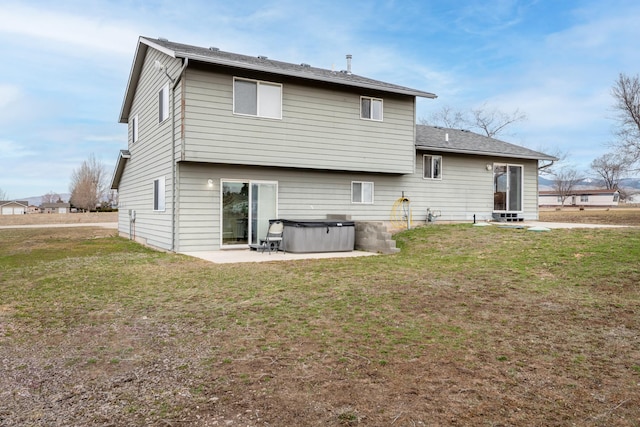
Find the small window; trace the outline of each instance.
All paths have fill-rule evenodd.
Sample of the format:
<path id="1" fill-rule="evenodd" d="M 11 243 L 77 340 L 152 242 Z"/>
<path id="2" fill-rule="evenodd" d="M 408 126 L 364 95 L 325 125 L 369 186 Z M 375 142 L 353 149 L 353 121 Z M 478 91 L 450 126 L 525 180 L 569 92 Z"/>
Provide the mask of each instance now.
<path id="1" fill-rule="evenodd" d="M 617 193 L 615 193 L 613 197 L 613 202 L 618 202 L 619 200 L 619 194 Z"/>
<path id="2" fill-rule="evenodd" d="M 159 92 L 159 124 L 166 120 L 169 116 L 169 86 L 167 83 Z"/>
<path id="3" fill-rule="evenodd" d="M 558 202 L 562 203 L 563 201 L 562 196 L 557 196 L 557 202 Z"/>
<path id="4" fill-rule="evenodd" d="M 383 101 L 382 99 L 367 97 L 361 97 L 361 118 L 364 119 L 378 121 L 383 121 Z"/>
<path id="5" fill-rule="evenodd" d="M 132 143 L 133 143 L 137 142 L 138 138 L 138 115 L 135 115 L 132 119 L 131 123 L 132 131 Z"/>
<path id="6" fill-rule="evenodd" d="M 248 115 L 269 118 L 282 119 L 282 84 L 234 78 L 234 103 L 233 112 L 236 114 Z"/>
<path id="7" fill-rule="evenodd" d="M 442 156 L 436 155 L 423 155 L 423 179 L 442 179 Z"/>
<path id="8" fill-rule="evenodd" d="M 352 203 L 373 204 L 374 186 L 374 182 L 358 182 L 354 181 L 352 184 Z"/>
<path id="9" fill-rule="evenodd" d="M 161 177 L 153 181 L 153 211 L 165 211 L 165 178 Z"/>
<path id="10" fill-rule="evenodd" d="M 581 195 L 580 197 L 580 201 L 583 202 L 588 202 L 589 200 L 589 196 L 587 195 Z"/>

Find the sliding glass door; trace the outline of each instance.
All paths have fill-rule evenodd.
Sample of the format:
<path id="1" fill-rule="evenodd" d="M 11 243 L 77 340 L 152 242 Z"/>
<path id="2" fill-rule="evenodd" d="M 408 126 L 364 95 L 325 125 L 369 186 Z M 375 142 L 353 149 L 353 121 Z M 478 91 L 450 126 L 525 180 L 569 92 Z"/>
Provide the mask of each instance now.
<path id="1" fill-rule="evenodd" d="M 503 212 L 518 212 L 522 211 L 523 179 L 523 167 L 519 165 L 499 164 L 494 164 L 494 211 Z"/>
<path id="2" fill-rule="evenodd" d="M 221 184 L 222 211 L 221 215 L 222 247 L 244 246 L 259 243 L 260 239 L 265 237 L 269 226 L 269 220 L 277 218 L 277 182 L 223 180 Z"/>

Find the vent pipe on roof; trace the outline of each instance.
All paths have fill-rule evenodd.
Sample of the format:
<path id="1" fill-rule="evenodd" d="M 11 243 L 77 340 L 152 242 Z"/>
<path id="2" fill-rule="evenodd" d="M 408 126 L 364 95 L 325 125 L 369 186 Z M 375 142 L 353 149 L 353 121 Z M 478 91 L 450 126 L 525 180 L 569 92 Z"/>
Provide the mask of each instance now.
<path id="1" fill-rule="evenodd" d="M 351 54 L 347 54 L 346 56 L 347 64 L 347 74 L 352 74 L 352 56 Z"/>
<path id="2" fill-rule="evenodd" d="M 449 134 L 447 133 L 445 133 L 445 142 L 449 142 Z"/>

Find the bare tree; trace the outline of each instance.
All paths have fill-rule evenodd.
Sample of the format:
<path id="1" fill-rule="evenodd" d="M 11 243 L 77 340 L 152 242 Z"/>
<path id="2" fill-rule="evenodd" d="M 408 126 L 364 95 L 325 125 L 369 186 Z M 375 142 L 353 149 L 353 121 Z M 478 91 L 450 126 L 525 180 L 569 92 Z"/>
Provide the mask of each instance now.
<path id="1" fill-rule="evenodd" d="M 607 153 L 593 160 L 590 166 L 592 171 L 596 173 L 602 178 L 606 189 L 618 189 L 621 179 L 625 178 L 625 174 L 628 173 L 631 168 L 633 161 L 626 152 L 616 151 L 618 152 Z"/>
<path id="2" fill-rule="evenodd" d="M 75 207 L 86 210 L 91 210 L 96 208 L 105 193 L 107 186 L 107 174 L 105 165 L 97 161 L 92 153 L 87 160 L 83 161 L 82 165 L 72 173 L 70 187 L 71 196 L 70 201 Z"/>
<path id="3" fill-rule="evenodd" d="M 421 124 L 451 128 L 466 128 L 477 131 L 491 138 L 501 133 L 510 125 L 514 123 L 526 120 L 526 115 L 518 109 L 510 113 L 506 113 L 495 108 L 490 107 L 485 103 L 481 107 L 467 111 L 457 110 L 445 105 L 439 110 L 433 113 L 426 119 L 420 119 Z"/>
<path id="4" fill-rule="evenodd" d="M 426 119 L 420 119 L 420 123 L 424 125 L 439 126 L 456 129 L 465 127 L 467 124 L 467 120 L 465 117 L 465 113 L 460 110 L 456 110 L 445 104 L 441 109 L 433 113 Z"/>
<path id="5" fill-rule="evenodd" d="M 575 168 L 570 166 L 566 166 L 555 171 L 553 181 L 553 186 L 558 195 L 561 199 L 562 207 L 567 199 L 570 195 L 571 196 L 577 184 L 579 184 L 583 179 Z"/>
<path id="6" fill-rule="evenodd" d="M 558 159 L 550 162 L 541 164 L 539 162 L 538 170 L 541 175 L 545 175 L 547 176 L 554 177 L 558 170 L 563 167 L 563 164 L 569 156 L 569 152 L 563 150 L 559 147 L 550 148 L 548 147 L 539 147 L 537 151 L 548 154 Z"/>
<path id="7" fill-rule="evenodd" d="M 630 76 L 620 73 L 611 91 L 615 101 L 614 107 L 618 114 L 617 116 L 619 127 L 617 132 L 621 139 L 619 147 L 629 153 L 631 159 L 635 161 L 640 160 L 640 78 L 638 75 L 634 76 Z"/>
<path id="8" fill-rule="evenodd" d="M 41 203 L 56 203 L 61 202 L 61 196 L 57 193 L 50 191 L 50 192 L 42 196 L 41 201 Z"/>
<path id="9" fill-rule="evenodd" d="M 518 109 L 510 113 L 503 112 L 495 108 L 491 108 L 484 104 L 483 106 L 477 109 L 472 109 L 471 111 L 473 119 L 472 126 L 481 130 L 488 137 L 492 138 L 500 133 L 508 126 L 514 123 L 526 120 L 526 115 Z"/>
<path id="10" fill-rule="evenodd" d="M 1 187 L 0 190 L 0 200 L 4 200 L 3 201 L 7 199 L 7 194 Z"/>

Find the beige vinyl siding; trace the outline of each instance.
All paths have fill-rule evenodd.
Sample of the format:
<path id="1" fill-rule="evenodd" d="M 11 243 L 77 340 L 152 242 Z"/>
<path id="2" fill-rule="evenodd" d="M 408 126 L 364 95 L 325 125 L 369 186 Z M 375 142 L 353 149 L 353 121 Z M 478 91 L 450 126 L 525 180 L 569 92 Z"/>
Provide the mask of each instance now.
<path id="1" fill-rule="evenodd" d="M 129 124 L 128 144 L 131 157 L 127 162 L 120 184 L 119 193 L 119 232 L 124 235 L 129 235 L 130 228 L 129 211 L 136 210 L 135 237 L 149 245 L 164 249 L 171 249 L 171 216 L 173 208 L 173 194 L 172 175 L 173 151 L 171 133 L 172 127 L 171 120 L 166 120 L 162 123 L 158 123 L 158 112 L 159 92 L 168 82 L 166 75 L 155 70 L 153 65 L 156 59 L 165 65 L 170 76 L 175 76 L 179 73 L 181 65 L 180 61 L 169 57 L 153 49 L 149 48 L 132 105 L 130 117 L 138 116 L 138 141 L 132 144 L 132 131 L 131 120 Z M 165 178 L 165 211 L 153 211 L 153 181 L 161 177 Z M 180 105 L 180 86 L 175 91 L 174 104 L 178 113 Z M 180 113 L 176 115 L 176 128 L 179 128 Z M 172 98 L 172 85 L 170 81 L 170 103 Z"/>
<path id="2" fill-rule="evenodd" d="M 414 128 L 414 97 L 374 94 L 384 99 L 384 120 L 380 122 L 360 119 L 360 96 L 372 94 L 336 90 L 302 85 L 293 81 L 270 80 L 275 83 L 282 83 L 282 119 L 271 119 L 233 114 L 233 77 L 246 77 L 238 74 L 222 74 L 190 69 L 186 72 L 185 95 L 185 160 L 236 164 L 393 173 L 412 173 L 413 167 L 415 133 Z"/>
<path id="3" fill-rule="evenodd" d="M 486 170 L 486 165 L 495 162 L 504 163 L 505 159 L 479 157 L 442 153 L 443 161 L 443 180 L 426 180 L 422 178 L 422 152 L 414 156 L 417 172 L 407 175 L 396 175 L 321 171 L 186 163 L 180 164 L 180 174 L 179 251 L 216 250 L 220 248 L 220 179 L 239 179 L 273 181 L 278 182 L 278 217 L 289 219 L 325 219 L 328 214 L 348 215 L 354 220 L 389 221 L 393 204 L 404 194 L 411 200 L 413 222 L 424 224 L 427 216 L 427 208 L 442 212 L 439 221 L 471 221 L 475 213 L 477 221 L 491 220 L 493 209 L 493 172 Z M 537 219 L 537 161 L 506 160 L 512 164 L 524 165 L 524 218 L 530 220 Z M 374 204 L 351 204 L 351 181 L 374 182 Z M 215 185 L 210 189 L 207 183 L 210 178 Z"/>

